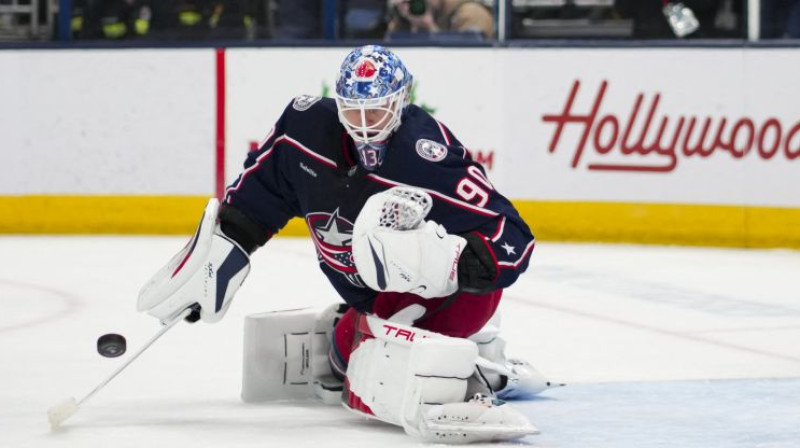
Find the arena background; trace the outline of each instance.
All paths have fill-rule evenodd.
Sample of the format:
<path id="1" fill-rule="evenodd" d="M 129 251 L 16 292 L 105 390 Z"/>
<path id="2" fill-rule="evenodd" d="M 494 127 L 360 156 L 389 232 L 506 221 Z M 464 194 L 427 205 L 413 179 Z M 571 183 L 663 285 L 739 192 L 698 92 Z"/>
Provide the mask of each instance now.
<path id="1" fill-rule="evenodd" d="M 679 39 L 667 25 L 660 0 L 480 0 L 493 8 L 497 31 L 489 42 L 435 35 L 390 42 L 416 76 L 413 100 L 451 128 L 503 193 L 511 197 L 538 237 L 530 268 L 504 294 L 498 314 L 509 357 L 527 360 L 549 380 L 566 385 L 513 405 L 542 431 L 513 445 L 556 448 L 800 448 L 800 297 L 796 286 L 800 260 L 800 92 L 800 18 L 774 8 L 800 0 L 682 0 L 719 6 L 695 34 Z M 312 40 L 280 40 L 267 20 L 245 34 L 240 20 L 227 41 L 214 29 L 187 39 L 188 27 L 119 39 L 75 30 L 81 3 L 142 5 L 148 1 L 104 0 L 0 0 L 0 314 L 0 447 L 94 447 L 190 446 L 194 448 L 286 446 L 301 448 L 370 446 L 419 448 L 420 442 L 400 430 L 315 401 L 242 403 L 243 325 L 249 316 L 304 307 L 321 309 L 342 301 L 318 267 L 318 253 L 307 238 L 277 238 L 251 256 L 252 271 L 224 319 L 215 325 L 179 323 L 55 432 L 47 422 L 47 410 L 69 396 L 82 397 L 151 340 L 161 323 L 135 308 L 140 287 L 187 242 L 206 203 L 237 175 L 246 153 L 260 143 L 284 107 L 297 95 L 331 96 L 338 65 L 349 49 L 372 41 L 348 38 L 336 9 L 357 1 L 325 0 L 322 28 Z M 127 355 L 111 359 L 97 355 L 97 339 L 102 333 L 120 333 L 128 339 Z M 627 2 L 655 18 L 643 37 L 632 28 L 641 20 L 616 8 Z M 305 223 L 295 219 L 279 235 L 306 236 Z M 554 25 L 535 14 L 544 9 L 566 16 Z M 31 19 L 9 20 L 9 9 L 27 8 Z M 300 0 L 277 1 L 303 13 Z M 149 5 L 170 6 L 179 0 L 152 0 Z M 595 6 L 610 13 L 595 22 Z"/>
<path id="2" fill-rule="evenodd" d="M 796 48 L 702 47 L 682 48 L 398 48 L 416 78 L 413 102 L 435 113 L 485 166 L 491 179 L 514 203 L 542 241 L 612 241 L 719 246 L 800 248 L 800 105 L 800 85 L 795 81 L 800 54 Z M 192 231 L 208 197 L 218 194 L 237 174 L 247 151 L 257 145 L 292 98 L 298 95 L 330 96 L 344 48 L 268 48 L 44 49 L 0 51 L 0 132 L 7 150 L 0 151 L 0 164 L 8 168 L 0 180 L 0 233 L 109 234 L 187 234 Z M 295 219 L 280 234 L 290 236 L 307 235 L 303 221 Z"/>

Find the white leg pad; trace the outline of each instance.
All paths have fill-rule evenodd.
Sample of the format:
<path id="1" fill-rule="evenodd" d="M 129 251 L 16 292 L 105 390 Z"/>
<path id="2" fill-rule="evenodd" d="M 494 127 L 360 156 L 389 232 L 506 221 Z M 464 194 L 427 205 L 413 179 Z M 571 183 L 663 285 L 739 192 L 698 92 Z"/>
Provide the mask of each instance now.
<path id="1" fill-rule="evenodd" d="M 339 404 L 341 395 L 340 383 L 332 376 L 328 359 L 333 315 L 329 308 L 324 310 L 310 309 L 270 312 L 250 315 L 245 318 L 242 400 L 248 402 L 320 398 L 326 403 Z"/>
<path id="2" fill-rule="evenodd" d="M 465 402 L 468 378 L 474 373 L 479 350 L 474 342 L 465 339 L 449 337 L 368 315 L 367 320 L 370 332 L 375 338 L 365 340 L 351 354 L 347 372 L 349 394 L 355 395 L 377 419 L 403 427 L 411 435 L 430 441 L 453 443 L 511 439 L 538 432 L 527 419 L 507 405 L 483 401 Z"/>
<path id="3" fill-rule="evenodd" d="M 421 404 L 438 404 L 463 401 L 466 394 L 466 379 L 473 374 L 478 348 L 470 341 L 442 336 L 430 338 L 421 335 L 429 333 L 418 329 L 406 329 L 399 324 L 391 323 L 390 335 L 384 334 L 364 341 L 351 354 L 347 372 L 349 392 L 359 397 L 377 419 L 403 427 L 409 432 L 416 432 Z M 392 341 L 398 331 L 401 335 L 399 341 Z M 414 338 L 413 344 L 404 335 Z"/>
<path id="4" fill-rule="evenodd" d="M 376 338 L 364 341 L 350 355 L 346 376 L 349 389 L 348 393 L 359 397 L 377 419 L 397 425 L 402 425 L 401 417 L 404 390 L 407 374 L 404 367 L 408 364 L 408 350 L 399 349 L 395 346 L 384 342 Z"/>

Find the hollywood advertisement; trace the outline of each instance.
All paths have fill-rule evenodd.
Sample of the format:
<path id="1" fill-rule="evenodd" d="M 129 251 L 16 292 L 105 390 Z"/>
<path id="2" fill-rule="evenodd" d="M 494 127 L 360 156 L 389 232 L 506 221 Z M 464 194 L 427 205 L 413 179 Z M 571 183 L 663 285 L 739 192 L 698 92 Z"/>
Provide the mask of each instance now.
<path id="1" fill-rule="evenodd" d="M 506 167 L 513 180 L 514 193 L 529 198 L 568 200 L 744 205 L 800 206 L 800 102 L 800 85 L 790 79 L 787 60 L 799 58 L 775 53 L 754 53 L 738 50 L 675 53 L 659 52 L 587 52 L 550 64 L 559 75 L 531 74 L 526 85 L 514 80 L 526 73 L 524 64 L 519 72 L 509 71 L 509 85 L 523 85 L 524 95 L 506 95 L 508 110 L 505 146 L 515 163 Z M 575 61 L 591 62 L 603 55 L 614 64 L 598 62 L 591 70 Z M 553 57 L 543 54 L 542 62 Z"/>

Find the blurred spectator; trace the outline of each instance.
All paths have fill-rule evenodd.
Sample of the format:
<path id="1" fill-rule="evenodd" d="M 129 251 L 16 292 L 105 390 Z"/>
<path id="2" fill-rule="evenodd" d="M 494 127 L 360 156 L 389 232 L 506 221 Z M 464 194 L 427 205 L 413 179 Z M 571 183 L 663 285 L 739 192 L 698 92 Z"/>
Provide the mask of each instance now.
<path id="1" fill-rule="evenodd" d="M 616 0 L 617 9 L 623 14 L 629 16 L 634 20 L 633 33 L 632 37 L 636 39 L 670 39 L 676 37 L 662 11 L 666 2 L 662 0 Z M 699 29 L 686 37 L 694 38 L 743 37 L 743 28 L 738 22 L 732 30 L 721 29 L 717 27 L 717 15 L 726 7 L 733 8 L 740 18 L 743 0 L 735 0 L 731 3 L 727 3 L 727 0 L 680 0 L 684 5 L 692 10 L 700 24 Z"/>
<path id="2" fill-rule="evenodd" d="M 490 10 L 480 2 L 475 0 L 391 0 L 394 16 L 388 26 L 388 32 L 403 31 L 435 33 L 441 31 L 450 31 L 478 33 L 486 39 L 492 39 L 494 32 L 494 22 Z"/>
<path id="3" fill-rule="evenodd" d="M 85 17 L 87 13 L 87 0 L 73 0 L 72 5 L 72 9 L 70 25 L 72 37 L 74 39 L 80 38 L 84 28 Z"/>
<path id="4" fill-rule="evenodd" d="M 72 23 L 73 32 L 81 39 L 125 39 L 141 37 L 149 34 L 152 11 L 149 0 L 85 0 L 76 2 L 74 12 L 82 14 L 73 16 Z"/>
<path id="5" fill-rule="evenodd" d="M 72 27 L 74 35 L 81 39 L 116 39 L 147 38 L 167 40 L 200 39 L 240 39 L 252 36 L 254 26 L 251 11 L 252 0 L 225 1 L 203 0 L 74 0 Z"/>
<path id="6" fill-rule="evenodd" d="M 241 39 L 252 37 L 253 33 L 252 2 L 247 0 L 230 0 L 226 1 L 214 0 L 156 0 L 159 4 L 158 10 L 159 22 L 159 37 L 171 39 Z"/>
<path id="7" fill-rule="evenodd" d="M 800 38 L 800 0 L 761 0 L 761 38 L 765 39 L 788 38 Z"/>

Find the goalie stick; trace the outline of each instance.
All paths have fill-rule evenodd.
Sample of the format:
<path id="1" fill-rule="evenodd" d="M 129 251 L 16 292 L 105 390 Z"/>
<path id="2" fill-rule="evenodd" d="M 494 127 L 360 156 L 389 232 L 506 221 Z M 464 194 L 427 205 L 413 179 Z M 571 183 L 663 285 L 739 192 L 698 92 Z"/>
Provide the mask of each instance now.
<path id="1" fill-rule="evenodd" d="M 148 341 L 135 353 L 110 375 L 100 383 L 90 392 L 78 401 L 73 396 L 55 405 L 48 410 L 48 418 L 51 426 L 51 430 L 56 430 L 65 421 L 77 412 L 82 405 L 110 382 L 158 339 L 177 323 L 190 315 L 195 310 L 191 307 L 186 309 L 172 320 L 167 323 Z"/>

